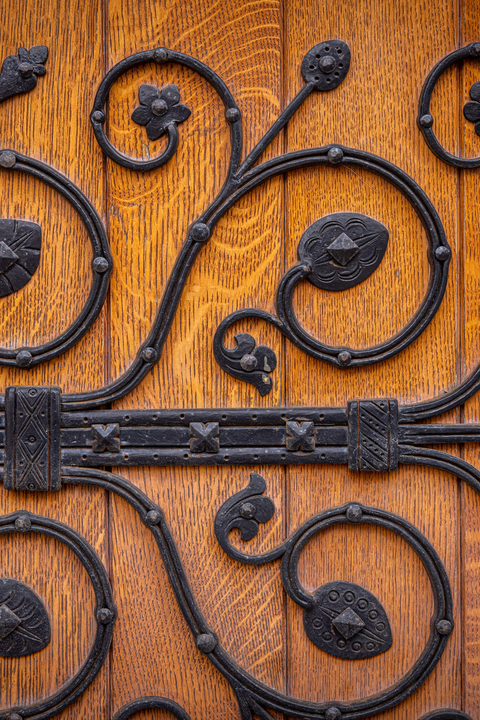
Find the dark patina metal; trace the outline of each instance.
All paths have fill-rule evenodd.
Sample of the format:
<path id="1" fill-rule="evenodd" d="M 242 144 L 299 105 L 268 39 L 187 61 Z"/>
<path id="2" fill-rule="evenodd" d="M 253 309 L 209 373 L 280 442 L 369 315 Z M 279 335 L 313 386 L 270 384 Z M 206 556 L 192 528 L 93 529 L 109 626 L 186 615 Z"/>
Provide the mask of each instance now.
<path id="1" fill-rule="evenodd" d="M 49 644 L 51 637 L 50 621 L 42 601 L 34 591 L 22 582 L 9 578 L 0 578 L 0 657 L 20 657 L 30 655 L 40 651 Z"/>
<path id="2" fill-rule="evenodd" d="M 305 277 L 316 287 L 331 291 L 339 291 L 353 287 L 368 278 L 380 264 L 386 251 L 389 235 L 387 228 L 372 218 L 356 213 L 336 213 L 324 217 L 312 224 L 303 235 L 298 248 L 300 266 L 308 265 L 311 269 Z"/>
<path id="3" fill-rule="evenodd" d="M 466 169 L 480 167 L 480 157 L 468 158 L 462 158 L 449 153 L 441 144 L 434 133 L 434 119 L 430 112 L 430 104 L 435 87 L 442 74 L 450 67 L 456 63 L 467 59 L 480 58 L 480 42 L 474 42 L 445 56 L 432 70 L 425 81 L 420 97 L 418 115 L 418 125 L 426 141 L 433 153 L 443 161 L 453 166 Z M 470 107 L 474 103 L 468 103 L 464 106 L 467 110 L 465 117 L 470 120 L 469 113 L 472 112 L 472 122 L 480 121 L 480 113 L 475 114 L 476 108 Z M 477 94 L 471 100 L 478 101 Z"/>
<path id="4" fill-rule="evenodd" d="M 17 715 L 21 718 L 50 718 L 68 706 L 83 694 L 99 672 L 107 656 L 111 641 L 116 611 L 106 570 L 97 554 L 85 539 L 71 528 L 55 520 L 23 511 L 18 511 L 0 518 L 0 537 L 12 533 L 36 533 L 50 537 L 62 543 L 78 557 L 85 569 L 92 584 L 96 605 L 95 611 L 97 626 L 95 637 L 88 656 L 86 660 L 72 678 L 53 694 L 46 698 L 28 706 L 12 708 L 0 711 L 0 720 L 10 720 Z M 2 598 L 2 585 L 0 580 L 0 601 Z M 107 611 L 107 616 L 102 616 L 102 611 Z M 43 637 L 47 637 L 45 628 Z"/>
<path id="5" fill-rule="evenodd" d="M 6 488 L 18 490 L 58 490 L 60 486 L 60 390 L 54 387 L 11 387 L 6 390 L 5 425 L 5 467 L 4 484 Z"/>
<path id="6" fill-rule="evenodd" d="M 38 224 L 23 220 L 0 219 L 0 297 L 6 296 L 24 287 L 31 278 L 37 269 L 40 261 L 41 239 L 41 229 Z"/>
<path id="7" fill-rule="evenodd" d="M 305 631 L 311 641 L 322 650 L 333 656 L 348 659 L 364 659 L 386 652 L 392 645 L 393 640 L 387 614 L 380 602 L 371 592 L 353 582 L 333 581 L 324 585 L 315 592 L 312 606 L 304 610 L 304 625 Z"/>
<path id="8" fill-rule="evenodd" d="M 28 50 L 24 47 L 19 48 L 18 55 L 13 55 L 8 57 L 4 60 L 0 74 L 0 102 L 1 102 L 14 95 L 26 93 L 34 89 L 37 84 L 37 78 L 45 74 L 46 70 L 44 66 L 48 56 L 48 48 L 44 46 L 36 46 Z"/>

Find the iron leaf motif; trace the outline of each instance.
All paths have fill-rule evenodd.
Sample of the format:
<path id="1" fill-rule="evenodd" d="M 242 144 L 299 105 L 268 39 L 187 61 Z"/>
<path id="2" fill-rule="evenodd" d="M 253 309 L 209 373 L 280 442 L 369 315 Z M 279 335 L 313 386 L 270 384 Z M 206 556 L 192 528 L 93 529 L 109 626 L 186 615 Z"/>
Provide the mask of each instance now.
<path id="1" fill-rule="evenodd" d="M 22 220 L 0 219 L 0 297 L 6 296 L 24 287 L 32 277 L 39 266 L 41 246 L 41 229 L 38 224 Z"/>
<path id="2" fill-rule="evenodd" d="M 139 99 L 141 104 L 132 113 L 132 120 L 138 124 L 146 126 L 147 135 L 150 140 L 156 140 L 162 136 L 166 131 L 169 125 L 176 125 L 186 120 L 191 115 L 191 110 L 180 102 L 180 94 L 177 85 L 170 85 L 159 91 L 156 87 L 148 85 L 141 85 L 139 92 Z"/>
<path id="3" fill-rule="evenodd" d="M 50 623 L 47 613 L 41 600 L 34 591 L 24 584 L 16 580 L 3 577 L 0 581 L 0 657 L 20 657 L 33 654 L 43 649 L 49 644 L 51 636 Z"/>
<path id="4" fill-rule="evenodd" d="M 24 47 L 19 48 L 18 55 L 13 55 L 6 58 L 2 66 L 0 77 L 0 102 L 14 95 L 28 92 L 34 89 L 37 83 L 37 77 L 45 74 L 46 70 L 44 64 L 48 56 L 48 48 L 44 46 L 36 46 L 28 50 Z"/>
<path id="5" fill-rule="evenodd" d="M 312 284 L 321 289 L 337 291 L 351 288 L 369 277 L 379 265 L 384 257 L 389 237 L 388 229 L 376 220 L 360 214 L 348 213 L 335 213 L 326 216 L 312 224 L 304 234 L 300 242 L 298 253 L 300 261 L 309 264 L 311 269 L 307 277 Z"/>
<path id="6" fill-rule="evenodd" d="M 392 636 L 389 622 L 385 611 L 378 599 L 370 592 L 358 585 L 350 582 L 334 581 L 324 585 L 315 593 L 312 606 L 304 610 L 304 625 L 307 636 L 318 647 L 332 656 L 348 659 L 360 659 L 372 657 L 387 651 L 392 645 Z"/>

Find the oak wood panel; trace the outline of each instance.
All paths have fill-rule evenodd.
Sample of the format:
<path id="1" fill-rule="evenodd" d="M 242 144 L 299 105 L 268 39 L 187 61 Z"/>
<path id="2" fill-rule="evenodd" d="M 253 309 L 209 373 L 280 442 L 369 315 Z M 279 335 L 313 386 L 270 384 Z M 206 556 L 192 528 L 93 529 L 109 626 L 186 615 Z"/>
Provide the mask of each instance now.
<path id="1" fill-rule="evenodd" d="M 463 668 L 463 708 L 475 718 L 480 715 L 480 693 L 478 683 L 480 668 L 480 612 L 479 599 L 480 577 L 480 498 L 468 486 L 462 485 L 462 517 L 463 609 L 464 639 Z M 464 252 L 464 290 L 463 305 L 464 353 L 462 369 L 465 378 L 478 365 L 480 354 L 479 332 L 480 282 L 480 258 L 477 239 L 480 220 L 479 192 L 480 186 L 479 170 L 461 171 L 460 197 L 461 209 L 460 213 Z M 461 74 L 458 114 L 462 142 L 460 150 L 465 157 L 480 155 L 480 138 L 476 135 L 474 125 L 463 118 L 463 105 L 469 99 L 469 91 L 473 83 L 480 79 L 480 69 L 478 61 L 467 61 L 458 69 Z M 463 5 L 463 16 L 461 45 L 476 41 L 480 35 L 479 14 L 479 4 L 474 0 L 467 0 Z M 480 422 L 480 404 L 478 395 L 466 404 L 464 410 L 464 422 Z M 478 447 L 465 445 L 465 459 L 478 468 L 480 461 Z"/>
<path id="2" fill-rule="evenodd" d="M 302 83 L 298 67 L 306 51 L 320 40 L 338 38 L 349 43 L 353 55 L 349 74 L 338 90 L 310 97 L 286 130 L 286 147 L 289 151 L 334 142 L 366 150 L 390 160 L 413 176 L 434 202 L 455 252 L 456 246 L 456 202 L 457 172 L 434 159 L 416 127 L 416 109 L 422 81 L 436 60 L 456 45 L 457 7 L 450 2 L 388 3 L 371 1 L 329 8 L 326 3 L 287 4 L 288 99 L 295 95 Z M 297 292 L 297 311 L 301 320 L 317 338 L 361 348 L 392 337 L 420 305 L 427 284 L 426 237 L 418 219 L 396 190 L 369 173 L 345 168 L 321 168 L 289 176 L 286 193 L 286 267 L 294 263 L 297 244 L 304 230 L 317 218 L 334 211 L 358 211 L 385 223 L 391 234 L 383 263 L 369 279 L 347 292 L 327 293 L 305 284 Z M 393 534 L 361 527 L 336 530 L 306 547 L 303 580 L 311 590 L 332 579 L 352 580 L 374 592 L 387 609 L 395 639 L 390 651 L 373 659 L 353 662 L 329 657 L 311 645 L 303 632 L 301 611 L 290 603 L 288 607 L 288 688 L 292 694 L 310 699 L 353 700 L 385 689 L 401 678 L 419 655 L 429 629 L 431 590 L 418 560 Z M 439 312 L 426 332 L 400 356 L 370 368 L 338 369 L 308 358 L 291 345 L 286 346 L 288 404 L 341 405 L 354 398 L 393 397 L 409 402 L 445 391 L 457 383 L 457 317 L 458 299 L 457 266 L 454 258 L 448 289 Z M 388 475 L 373 473 L 353 474 L 342 468 L 325 469 L 305 467 L 288 469 L 289 530 L 293 530 L 314 513 L 354 500 L 387 509 L 411 521 L 432 542 L 445 564 L 454 593 L 456 618 L 458 614 L 458 503 L 456 482 L 435 472 L 404 468 Z M 440 663 L 425 684 L 408 700 L 384 716 L 417 718 L 432 708 L 460 705 L 460 669 L 457 649 L 461 632 L 458 624 Z M 445 104 L 455 97 L 456 86 L 440 89 L 440 102 Z M 456 139 L 455 123 L 450 121 L 449 132 Z"/>
<path id="3" fill-rule="evenodd" d="M 162 86 L 176 82 L 183 102 L 192 109 L 192 116 L 179 127 L 181 141 L 175 157 L 162 170 L 140 177 L 109 164 L 109 225 L 117 268 L 116 282 L 123 292 L 111 304 L 113 373 L 117 375 L 129 362 L 147 332 L 187 228 L 214 197 L 225 177 L 230 148 L 229 132 L 222 104 L 208 85 L 189 71 L 170 65 L 161 68 L 145 67 L 125 77 L 111 93 L 109 132 L 119 147 L 141 158 L 159 151 L 162 142 L 145 144 L 145 131 L 129 122 L 141 82 Z M 238 203 L 218 225 L 193 268 L 160 363 L 136 391 L 118 405 L 122 407 L 253 406 L 281 403 L 282 385 L 260 403 L 255 389 L 226 375 L 214 362 L 211 342 L 215 327 L 232 310 L 250 305 L 273 308 L 274 292 L 283 268 L 282 183 L 280 179 Z M 220 549 L 213 534 L 214 515 L 226 499 L 249 483 L 249 468 L 156 469 L 129 471 L 128 476 L 164 508 L 200 607 L 225 646 L 244 668 L 271 686 L 284 689 L 284 597 L 276 568 L 247 568 L 229 559 Z M 178 701 L 194 719 L 238 717 L 237 700 L 220 674 L 196 651 L 144 527 L 131 521 L 131 514 L 120 501 L 112 501 L 112 521 L 114 529 L 113 576 L 121 611 L 112 657 L 112 709 L 144 693 L 163 694 Z M 243 114 L 245 152 L 251 149 L 279 114 L 281 95 L 281 46 L 279 2 L 221 3 L 137 3 L 135 7 L 121 0 L 109 3 L 108 65 L 140 49 L 163 46 L 194 55 L 215 70 L 230 88 Z M 284 470 L 268 470 L 269 491 L 279 510 L 265 537 L 251 544 L 252 550 L 282 541 L 284 528 Z M 282 341 L 271 331 L 262 337 L 279 351 Z M 137 596 L 145 598 L 132 624 L 129 620 Z M 152 647 L 146 640 L 155 628 L 163 641 Z M 157 618 L 159 605 L 166 615 L 160 629 Z M 269 154 L 282 148 L 279 139 Z M 156 603 L 149 602 L 153 585 Z"/>
<path id="4" fill-rule="evenodd" d="M 2 59 L 17 52 L 19 46 L 48 45 L 47 73 L 31 93 L 10 98 L 1 105 L 1 148 L 9 147 L 42 160 L 65 174 L 81 187 L 102 216 L 104 199 L 103 160 L 94 150 L 95 143 L 88 120 L 92 89 L 103 71 L 103 22 L 101 1 L 63 3 L 53 0 L 26 0 L 21 2 L 3 3 L 0 9 Z M 86 658 L 94 637 L 93 599 L 90 582 L 75 557 L 64 547 L 36 536 L 2 539 L 1 574 L 18 578 L 37 590 L 45 602 L 52 626 L 52 642 L 39 654 L 18 660 L 0 658 L 0 707 L 8 707 L 12 702 L 29 703 L 52 693 L 76 671 Z M 14 341 L 35 344 L 51 339 L 66 328 L 88 293 L 85 283 L 92 255 L 87 235 L 81 223 L 66 202 L 40 182 L 2 172 L 0 178 L 2 217 L 24 218 L 41 224 L 43 236 L 42 257 L 39 268 L 30 282 L 19 292 L 0 300 L 2 343 L 11 346 Z M 58 494 L 9 493 L 1 487 L 0 492 L 0 514 L 24 509 L 61 520 L 83 534 L 107 564 L 107 506 L 103 491 L 64 490 Z M 102 314 L 86 337 L 66 355 L 43 366 L 27 370 L 1 370 L 1 390 L 13 384 L 40 384 L 57 385 L 67 392 L 101 386 L 104 381 L 104 348 L 105 318 Z M 108 685 L 108 662 L 93 685 L 81 699 L 60 715 L 66 720 L 90 720 L 92 715 L 101 720 L 106 716 L 105 698 Z"/>

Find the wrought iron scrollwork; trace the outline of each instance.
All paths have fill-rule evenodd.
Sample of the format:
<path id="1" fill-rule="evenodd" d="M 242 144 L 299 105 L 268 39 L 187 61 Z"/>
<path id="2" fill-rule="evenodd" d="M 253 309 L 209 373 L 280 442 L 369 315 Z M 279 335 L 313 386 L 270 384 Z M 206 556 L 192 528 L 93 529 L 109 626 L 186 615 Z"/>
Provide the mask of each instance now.
<path id="1" fill-rule="evenodd" d="M 92 584 L 96 602 L 95 613 L 97 628 L 93 644 L 86 660 L 71 679 L 52 695 L 29 706 L 12 708 L 0 712 L 0 720 L 14 720 L 18 718 L 49 718 L 61 711 L 82 695 L 98 674 L 107 656 L 112 637 L 116 611 L 107 572 L 96 552 L 82 536 L 71 528 L 55 520 L 23 511 L 19 511 L 0 518 L 0 537 L 12 533 L 38 533 L 54 539 L 62 543 L 78 557 L 85 569 Z M 0 580 L 0 594 L 3 587 Z"/>
<path id="2" fill-rule="evenodd" d="M 437 663 L 440 645 L 445 646 L 441 638 L 450 634 L 453 629 L 451 592 L 446 572 L 434 549 L 423 535 L 405 520 L 389 512 L 352 503 L 325 512 L 310 519 L 286 541 L 272 551 L 258 555 L 250 555 L 235 548 L 229 541 L 229 532 L 235 528 L 240 528 L 242 540 L 251 540 L 258 532 L 260 522 L 267 522 L 273 515 L 274 508 L 271 500 L 263 495 L 266 482 L 259 476 L 252 473 L 250 485 L 225 502 L 215 518 L 215 534 L 223 550 L 232 558 L 246 564 L 265 564 L 281 558 L 281 579 L 286 592 L 294 602 L 304 609 L 304 626 L 309 639 L 321 649 L 333 655 L 350 659 L 370 657 L 386 651 L 391 647 L 392 639 L 387 615 L 381 604 L 368 590 L 344 581 L 330 582 L 319 588 L 313 595 L 304 590 L 298 578 L 298 563 L 303 550 L 312 537 L 326 529 L 340 523 L 380 525 L 396 533 L 406 541 L 420 557 L 429 575 L 435 600 L 435 615 L 432 621 L 432 633 L 419 663 L 405 676 L 416 681 L 431 663 Z M 409 685 L 400 680 L 402 691 Z"/>
<path id="3" fill-rule="evenodd" d="M 461 158 L 450 153 L 441 145 L 434 132 L 434 119 L 430 111 L 430 104 L 434 89 L 440 77 L 450 67 L 461 60 L 480 58 L 480 42 L 474 42 L 445 56 L 432 70 L 428 76 L 423 86 L 419 102 L 418 125 L 428 145 L 434 154 L 447 164 L 466 169 L 480 167 L 480 157 L 468 158 Z M 478 91 L 474 90 L 471 103 L 467 103 L 464 108 L 465 117 L 469 120 L 476 122 L 480 120 L 480 115 L 474 105 L 478 103 Z M 480 125 L 476 124 L 477 133 Z"/>
<path id="4" fill-rule="evenodd" d="M 277 317 L 258 309 L 246 309 L 235 312 L 222 321 L 215 334 L 214 349 L 216 360 L 225 371 L 247 382 L 253 382 L 262 394 L 271 391 L 272 384 L 253 377 L 251 368 L 240 368 L 232 363 L 232 357 L 240 358 L 242 346 L 229 350 L 224 343 L 225 335 L 231 326 L 243 319 L 258 319 L 270 323 L 299 348 L 316 359 L 331 362 L 339 367 L 358 366 L 370 364 L 385 360 L 399 353 L 414 341 L 428 326 L 440 306 L 446 287 L 451 252 L 440 220 L 432 204 L 420 187 L 407 175 L 389 162 L 365 152 L 337 146 L 328 146 L 324 148 L 294 153 L 290 156 L 284 156 L 264 164 L 265 170 L 260 174 L 261 167 L 251 174 L 254 182 L 262 178 L 311 164 L 336 167 L 342 165 L 368 170 L 384 178 L 400 191 L 412 205 L 427 231 L 429 246 L 427 257 L 431 267 L 430 281 L 426 295 L 416 314 L 396 336 L 374 347 L 365 349 L 355 349 L 347 347 L 331 347 L 315 339 L 301 327 L 293 311 L 292 302 L 294 289 L 302 279 L 307 278 L 314 284 L 324 287 L 324 283 L 318 275 L 310 244 L 318 231 L 316 222 L 305 234 L 299 246 L 300 263 L 289 270 L 279 284 L 276 301 Z M 382 245 L 386 245 L 385 230 L 376 226 L 378 255 L 371 267 L 373 271 L 380 261 Z M 358 282 L 369 274 L 367 265 L 363 270 L 358 262 Z M 358 216 L 342 214 L 341 223 L 348 223 Z M 346 280 L 333 280 L 337 286 L 331 289 L 341 289 Z M 321 225 L 332 222 L 335 215 L 318 221 Z M 338 230 L 335 239 L 339 239 L 344 233 Z M 368 226 L 375 221 L 366 218 L 363 222 L 369 221 Z M 322 240 L 318 243 L 323 247 Z"/>

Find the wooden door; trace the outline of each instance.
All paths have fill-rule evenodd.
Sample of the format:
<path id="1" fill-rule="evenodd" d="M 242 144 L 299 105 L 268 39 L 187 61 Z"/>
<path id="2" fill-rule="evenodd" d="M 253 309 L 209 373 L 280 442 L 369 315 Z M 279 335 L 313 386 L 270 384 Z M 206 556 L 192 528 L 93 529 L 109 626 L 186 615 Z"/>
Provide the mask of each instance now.
<path id="1" fill-rule="evenodd" d="M 460 720 L 480 718 L 480 456 L 480 406 L 478 398 L 480 275 L 479 225 L 480 85 L 480 4 L 475 0 L 366 0 L 333 4 L 324 0 L 155 0 L 14 0 L 1 6 L 0 238 L 1 410 L 0 719 L 126 720 L 164 718 L 268 720 L 285 717 L 332 720 L 366 718 Z"/>

